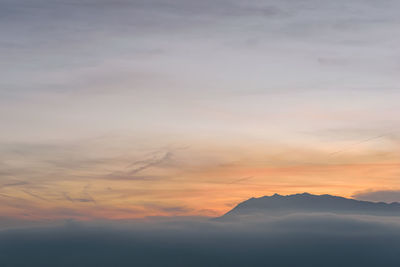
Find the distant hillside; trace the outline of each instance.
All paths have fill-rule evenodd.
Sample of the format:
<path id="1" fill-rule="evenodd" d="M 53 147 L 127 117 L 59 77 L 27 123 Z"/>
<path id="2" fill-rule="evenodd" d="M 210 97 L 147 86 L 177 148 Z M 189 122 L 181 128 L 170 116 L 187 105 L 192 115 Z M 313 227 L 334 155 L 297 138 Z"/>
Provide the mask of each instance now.
<path id="1" fill-rule="evenodd" d="M 295 213 L 326 213 L 349 214 L 384 216 L 400 216 L 400 203 L 395 202 L 390 204 L 382 202 L 373 202 L 363 201 L 330 195 L 314 195 L 307 193 L 301 193 L 303 194 L 298 194 L 283 196 L 284 195 L 275 194 L 271 196 L 266 196 L 258 198 L 251 198 L 241 203 L 218 219 L 223 219 L 232 218 L 237 216 L 260 215 L 281 215 Z"/>

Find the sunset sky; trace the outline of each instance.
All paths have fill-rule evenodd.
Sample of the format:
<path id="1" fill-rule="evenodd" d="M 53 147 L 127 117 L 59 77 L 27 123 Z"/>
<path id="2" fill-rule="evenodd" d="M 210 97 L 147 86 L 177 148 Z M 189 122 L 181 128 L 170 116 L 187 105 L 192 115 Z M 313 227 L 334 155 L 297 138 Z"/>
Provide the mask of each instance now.
<path id="1" fill-rule="evenodd" d="M 196 0 L 0 0 L 0 217 L 40 221 L 72 218 L 77 220 L 142 218 L 149 216 L 220 216 L 243 200 L 264 195 L 302 193 L 327 194 L 366 199 L 376 191 L 382 191 L 374 201 L 386 201 L 389 193 L 392 201 L 400 200 L 400 46 L 400 0 L 279 1 Z"/>

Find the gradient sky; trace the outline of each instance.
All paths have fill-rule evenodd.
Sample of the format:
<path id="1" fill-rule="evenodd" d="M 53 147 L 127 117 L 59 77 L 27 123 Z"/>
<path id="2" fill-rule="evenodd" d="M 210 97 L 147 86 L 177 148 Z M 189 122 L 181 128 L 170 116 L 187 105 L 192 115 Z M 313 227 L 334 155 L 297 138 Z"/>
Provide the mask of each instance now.
<path id="1" fill-rule="evenodd" d="M 344 0 L 330 1 L 308 0 L 252 0 L 248 1 L 228 0 L 0 0 L 0 213 L 5 217 L 43 220 L 64 218 L 87 219 L 118 219 L 151 216 L 216 216 L 228 211 L 235 204 L 253 196 L 303 192 L 332 194 L 367 199 L 372 195 L 374 201 L 385 200 L 387 191 L 393 201 L 400 200 L 400 78 L 400 2 L 396 0 Z"/>

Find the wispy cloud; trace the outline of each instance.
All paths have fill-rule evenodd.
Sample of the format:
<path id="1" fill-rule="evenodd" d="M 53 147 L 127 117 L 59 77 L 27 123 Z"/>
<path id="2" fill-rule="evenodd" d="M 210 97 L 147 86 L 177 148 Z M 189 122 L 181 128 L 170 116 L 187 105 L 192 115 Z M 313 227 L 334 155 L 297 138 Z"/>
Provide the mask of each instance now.
<path id="1" fill-rule="evenodd" d="M 8 183 L 0 184 L 0 190 L 1 188 L 10 187 L 15 187 L 29 185 L 30 183 L 26 181 L 19 181 L 17 182 L 12 182 Z"/>
<path id="2" fill-rule="evenodd" d="M 163 177 L 161 176 L 141 175 L 137 175 L 137 174 L 150 168 L 160 166 L 169 162 L 172 156 L 172 152 L 163 152 L 164 154 L 162 156 L 156 155 L 146 159 L 137 161 L 127 166 L 126 170 L 113 172 L 105 176 L 105 178 L 113 179 L 128 180 L 149 180 L 161 178 Z"/>
<path id="3" fill-rule="evenodd" d="M 391 203 L 394 202 L 400 202 L 400 190 L 369 190 L 365 191 L 357 192 L 352 196 L 356 199 L 361 200 Z"/>
<path id="4" fill-rule="evenodd" d="M 27 190 L 20 190 L 23 192 L 30 196 L 31 196 L 40 200 L 46 201 L 50 201 L 44 197 L 42 197 L 42 196 L 31 192 Z"/>
<path id="5" fill-rule="evenodd" d="M 93 198 L 89 192 L 90 184 L 87 184 L 82 190 L 79 194 L 81 196 L 77 197 L 71 197 L 67 192 L 63 192 L 63 197 L 64 195 L 65 199 L 71 202 L 76 202 L 87 203 L 91 202 L 92 203 L 97 204 L 95 199 Z"/>
<path id="6" fill-rule="evenodd" d="M 157 158 L 156 156 L 150 159 L 143 160 L 139 161 L 137 161 L 128 166 L 127 169 L 129 169 L 127 172 L 128 176 L 129 175 L 135 174 L 151 167 L 153 167 L 162 164 L 171 159 L 172 153 L 170 152 L 166 152 L 161 158 Z"/>

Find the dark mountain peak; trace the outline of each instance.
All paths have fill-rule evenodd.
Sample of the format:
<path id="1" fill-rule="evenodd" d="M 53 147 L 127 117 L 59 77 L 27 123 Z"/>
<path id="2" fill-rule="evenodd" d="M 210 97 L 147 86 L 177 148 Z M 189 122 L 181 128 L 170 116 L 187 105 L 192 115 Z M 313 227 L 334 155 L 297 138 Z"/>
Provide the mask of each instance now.
<path id="1" fill-rule="evenodd" d="M 380 216 L 400 216 L 400 203 L 395 202 L 390 204 L 382 202 L 375 202 L 361 201 L 327 194 L 319 195 L 314 195 L 306 192 L 302 193 L 289 195 L 283 195 L 275 194 L 271 196 L 267 196 L 256 198 L 252 198 L 240 203 L 233 209 L 221 217 L 226 218 L 245 215 L 272 215 L 270 216 L 296 213 L 326 213 L 371 215 Z"/>
<path id="2" fill-rule="evenodd" d="M 296 195 L 305 196 L 305 197 L 308 196 L 312 196 L 312 194 L 305 192 L 304 193 L 298 194 Z"/>

